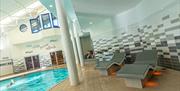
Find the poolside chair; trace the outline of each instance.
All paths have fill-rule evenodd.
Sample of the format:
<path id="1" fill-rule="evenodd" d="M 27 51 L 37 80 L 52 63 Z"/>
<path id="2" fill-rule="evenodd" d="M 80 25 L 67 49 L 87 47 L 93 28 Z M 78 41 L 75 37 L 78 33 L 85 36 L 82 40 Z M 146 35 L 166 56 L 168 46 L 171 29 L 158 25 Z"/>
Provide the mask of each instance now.
<path id="1" fill-rule="evenodd" d="M 108 74 L 108 70 L 109 70 L 111 66 L 116 65 L 120 65 L 124 63 L 125 53 L 120 53 L 119 51 L 115 51 L 111 60 L 109 61 L 97 61 L 96 68 L 96 69 L 100 70 L 101 75 L 103 75 L 107 76 Z"/>
<path id="2" fill-rule="evenodd" d="M 111 61 L 114 62 L 111 64 L 116 64 L 120 65 L 124 63 L 125 56 L 126 54 L 122 52 L 121 54 L 119 51 L 115 51 L 114 55 Z"/>
<path id="3" fill-rule="evenodd" d="M 96 65 L 96 69 L 100 70 L 100 74 L 102 75 L 106 75 L 104 76 L 108 75 L 107 71 L 108 67 L 111 63 L 111 61 L 98 61 Z"/>
<path id="4" fill-rule="evenodd" d="M 127 87 L 143 88 L 143 82 L 144 82 L 146 77 L 147 77 L 149 71 L 154 69 L 156 65 L 157 61 L 157 52 L 154 50 L 146 50 L 141 53 L 138 53 L 136 57 L 136 60 L 134 64 L 128 64 L 123 67 L 122 68 L 122 69 L 117 72 L 117 76 L 119 76 L 123 78 L 125 78 L 125 83 Z"/>
<path id="5" fill-rule="evenodd" d="M 157 59 L 158 61 L 157 55 L 157 51 L 155 50 L 145 50 L 141 53 L 138 53 L 136 57 L 135 63 L 133 64 L 143 64 L 147 65 L 156 66 L 157 64 Z"/>

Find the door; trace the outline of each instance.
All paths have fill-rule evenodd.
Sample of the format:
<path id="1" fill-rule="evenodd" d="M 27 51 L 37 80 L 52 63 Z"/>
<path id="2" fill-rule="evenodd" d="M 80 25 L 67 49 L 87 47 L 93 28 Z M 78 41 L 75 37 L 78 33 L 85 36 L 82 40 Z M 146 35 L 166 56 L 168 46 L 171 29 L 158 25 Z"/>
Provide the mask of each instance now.
<path id="1" fill-rule="evenodd" d="M 39 56 L 37 54 L 36 56 L 32 56 L 34 67 L 35 68 L 40 68 Z"/>
<path id="2" fill-rule="evenodd" d="M 87 36 L 80 37 L 80 38 L 82 49 L 83 54 L 85 54 L 89 53 L 89 51 L 91 56 L 89 58 L 85 55 L 84 56 L 85 60 L 86 59 L 94 58 L 93 51 L 94 50 L 92 45 L 93 43 L 92 42 L 92 38 L 91 40 L 90 34 Z"/>
<path id="3" fill-rule="evenodd" d="M 29 70 L 33 69 L 33 65 L 31 57 L 25 57 L 25 61 L 27 70 Z"/>
<path id="4" fill-rule="evenodd" d="M 52 65 L 57 65 L 56 59 L 56 55 L 55 52 L 51 52 L 50 55 L 52 63 Z"/>
<path id="5" fill-rule="evenodd" d="M 57 61 L 58 66 L 59 65 L 64 64 L 63 54 L 62 51 L 57 51 L 56 53 Z"/>

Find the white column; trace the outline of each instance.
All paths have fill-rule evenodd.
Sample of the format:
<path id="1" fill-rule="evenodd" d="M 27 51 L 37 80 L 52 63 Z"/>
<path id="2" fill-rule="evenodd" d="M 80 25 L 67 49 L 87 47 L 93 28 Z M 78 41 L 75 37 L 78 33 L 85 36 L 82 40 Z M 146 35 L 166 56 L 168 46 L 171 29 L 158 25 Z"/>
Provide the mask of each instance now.
<path id="1" fill-rule="evenodd" d="M 83 67 L 84 65 L 84 61 L 82 49 L 81 44 L 80 38 L 78 33 L 77 28 L 78 24 L 77 23 L 76 25 L 77 21 L 74 21 L 73 24 L 73 28 L 74 32 L 77 45 L 78 52 L 81 66 Z"/>
<path id="2" fill-rule="evenodd" d="M 63 48 L 64 50 L 66 62 L 68 70 L 69 75 L 70 85 L 73 86 L 78 85 L 79 83 L 78 73 L 75 60 L 74 52 L 72 52 L 73 48 L 72 43 L 70 37 L 69 29 L 68 27 L 67 16 L 64 10 L 63 4 L 63 0 L 55 0 L 56 8 L 57 12 L 57 16 L 60 24 L 60 29 L 62 37 Z"/>
<path id="3" fill-rule="evenodd" d="M 75 40 L 73 31 L 71 29 L 70 34 L 71 34 L 71 38 L 73 45 L 74 52 L 75 56 L 77 66 L 79 63 L 80 65 L 79 61 L 79 57 L 77 49 L 76 40 Z"/>

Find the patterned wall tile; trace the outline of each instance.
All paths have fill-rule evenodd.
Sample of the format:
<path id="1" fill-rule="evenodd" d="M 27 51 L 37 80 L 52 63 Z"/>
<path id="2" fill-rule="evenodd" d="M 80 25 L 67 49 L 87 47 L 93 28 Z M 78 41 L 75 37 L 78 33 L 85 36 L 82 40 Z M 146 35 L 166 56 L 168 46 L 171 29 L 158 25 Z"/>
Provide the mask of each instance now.
<path id="1" fill-rule="evenodd" d="M 128 32 L 124 32 L 120 34 L 118 35 L 120 36 L 115 36 L 111 38 L 107 39 L 101 39 L 94 41 L 93 40 L 94 49 L 96 54 L 96 58 L 98 59 L 107 57 L 105 56 L 111 54 L 112 54 L 113 51 L 118 50 L 121 52 L 125 52 L 133 58 L 131 59 L 135 59 L 135 53 L 141 52 L 144 50 L 149 50 L 156 49 L 158 53 L 159 60 L 158 61 L 158 65 L 166 67 L 177 70 L 180 70 L 180 17 L 179 19 L 180 15 L 179 13 L 179 17 L 171 18 L 170 19 L 170 15 L 165 15 L 167 16 L 162 17 L 162 21 L 166 21 L 162 23 L 157 25 L 145 25 L 142 27 L 137 28 L 137 32 L 136 34 L 132 34 Z M 103 56 L 105 52 L 105 54 L 107 55 Z"/>

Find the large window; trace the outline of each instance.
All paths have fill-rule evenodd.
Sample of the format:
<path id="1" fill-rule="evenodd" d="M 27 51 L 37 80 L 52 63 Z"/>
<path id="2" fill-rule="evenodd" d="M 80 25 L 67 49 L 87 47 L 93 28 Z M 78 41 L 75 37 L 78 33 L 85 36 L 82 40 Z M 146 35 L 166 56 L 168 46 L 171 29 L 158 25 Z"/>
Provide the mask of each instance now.
<path id="1" fill-rule="evenodd" d="M 59 28 L 59 25 L 58 20 L 51 12 L 53 26 L 55 28 Z"/>
<path id="2" fill-rule="evenodd" d="M 47 29 L 53 27 L 51 25 L 51 21 L 49 13 L 45 13 L 47 14 L 42 14 L 41 17 L 42 21 L 43 29 Z"/>
<path id="3" fill-rule="evenodd" d="M 38 33 L 41 29 L 41 25 L 39 15 L 37 18 L 31 19 L 30 20 L 31 29 L 32 33 Z"/>
<path id="4" fill-rule="evenodd" d="M 44 13 L 46 14 L 41 14 L 41 15 L 33 19 L 30 19 L 30 21 L 31 29 L 32 33 L 37 33 L 43 29 L 55 28 L 59 28 L 59 26 L 58 19 L 51 13 Z"/>

